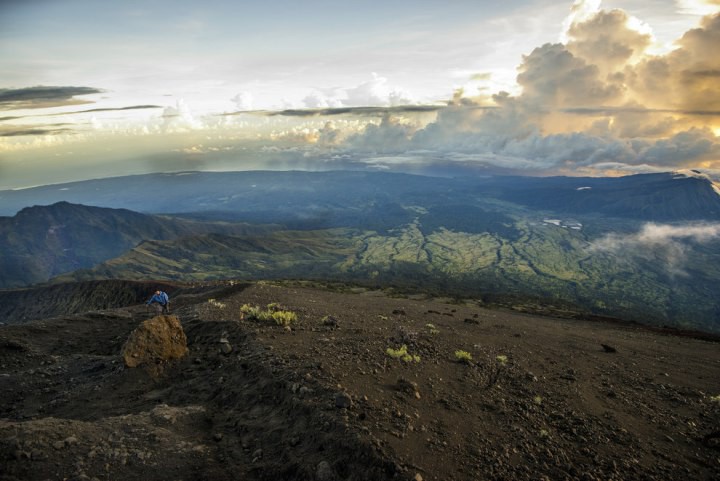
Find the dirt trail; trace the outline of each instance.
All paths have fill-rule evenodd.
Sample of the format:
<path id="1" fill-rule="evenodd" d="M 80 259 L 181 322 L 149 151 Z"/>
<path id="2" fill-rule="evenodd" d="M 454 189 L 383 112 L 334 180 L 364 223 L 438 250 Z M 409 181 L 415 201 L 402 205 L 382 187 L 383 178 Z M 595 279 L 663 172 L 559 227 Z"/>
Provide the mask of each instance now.
<path id="1" fill-rule="evenodd" d="M 148 316 L 144 305 L 133 305 L 0 327 L 0 480 L 88 479 L 231 480 L 369 480 L 398 479 L 453 480 L 622 479 L 655 480 L 720 478 L 720 445 L 712 435 L 720 430 L 720 403 L 712 398 L 720 393 L 720 351 L 718 343 L 670 336 L 603 323 L 552 319 L 429 300 L 393 299 L 374 292 L 341 293 L 299 286 L 217 284 L 206 286 L 175 286 L 174 307 L 188 337 L 189 355 L 154 378 L 141 369 L 125 369 L 119 353 L 130 332 Z M 247 303 L 262 306 L 275 302 L 299 314 L 292 329 L 240 318 L 240 306 Z M 419 360 L 392 359 L 385 351 L 403 346 Z M 472 354 L 470 363 L 458 363 L 454 353 L 460 349 Z"/>

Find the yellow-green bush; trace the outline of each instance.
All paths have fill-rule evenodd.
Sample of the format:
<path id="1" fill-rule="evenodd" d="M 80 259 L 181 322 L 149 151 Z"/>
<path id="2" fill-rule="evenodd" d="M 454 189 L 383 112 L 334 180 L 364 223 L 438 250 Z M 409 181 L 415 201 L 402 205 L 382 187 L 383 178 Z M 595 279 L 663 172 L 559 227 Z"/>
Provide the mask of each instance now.
<path id="1" fill-rule="evenodd" d="M 464 363 L 470 363 L 472 360 L 472 356 L 469 352 L 461 350 L 458 350 L 454 353 L 457 360 Z"/>
<path id="2" fill-rule="evenodd" d="M 272 303 L 267 306 L 267 310 L 263 310 L 259 307 L 248 304 L 244 304 L 240 309 L 240 310 L 248 320 L 255 320 L 263 322 L 273 322 L 279 325 L 288 326 L 297 320 L 297 316 L 295 312 L 280 309 L 280 305 L 276 303 Z"/>
<path id="3" fill-rule="evenodd" d="M 386 348 L 386 353 L 391 357 L 395 359 L 399 359 L 405 362 L 414 362 L 419 363 L 421 360 L 420 356 L 408 353 L 406 345 L 402 345 L 399 349 Z"/>
<path id="4" fill-rule="evenodd" d="M 278 325 L 287 326 L 296 321 L 297 317 L 296 313 L 289 311 L 280 310 L 278 311 L 272 312 L 271 317 Z"/>

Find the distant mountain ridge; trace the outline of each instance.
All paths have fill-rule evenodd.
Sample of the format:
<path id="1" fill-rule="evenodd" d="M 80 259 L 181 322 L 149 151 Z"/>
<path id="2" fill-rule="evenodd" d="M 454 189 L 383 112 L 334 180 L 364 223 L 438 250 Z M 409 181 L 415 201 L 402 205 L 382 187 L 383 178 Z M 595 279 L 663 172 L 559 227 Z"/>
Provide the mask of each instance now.
<path id="1" fill-rule="evenodd" d="M 47 207 L 25 208 L 12 218 L 0 218 L 0 287 L 15 287 L 48 281 L 108 279 L 153 279 L 204 281 L 222 279 L 303 279 L 347 281 L 441 291 L 446 294 L 552 305 L 555 310 L 577 305 L 587 313 L 715 331 L 720 331 L 720 302 L 714 290 L 720 278 L 720 239 L 714 234 L 701 238 L 674 234 L 666 239 L 646 239 L 639 236 L 648 222 L 672 224 L 672 232 L 685 233 L 685 228 L 715 232 L 720 224 L 720 197 L 710 179 L 696 173 L 649 174 L 616 178 L 585 178 L 473 177 L 454 179 L 398 174 L 358 172 L 240 172 L 161 174 L 80 182 L 68 187 L 48 186 L 35 192 L 39 199 L 60 195 L 94 199 L 94 203 L 136 204 L 160 212 L 173 210 L 177 215 L 154 215 L 61 202 Z"/>
<path id="2" fill-rule="evenodd" d="M 59 202 L 49 206 L 37 206 L 24 208 L 13 217 L 0 217 L 0 287 L 18 287 L 45 281 L 51 277 L 78 269 L 91 267 L 96 264 L 123 254 L 141 242 L 148 239 L 167 240 L 185 236 L 214 232 L 237 234 L 267 230 L 248 226 L 202 223 L 142 214 L 124 209 L 110 209 Z"/>
<path id="3" fill-rule="evenodd" d="M 145 213 L 198 214 L 211 215 L 218 219 L 239 220 L 257 223 L 278 222 L 308 228 L 337 227 L 359 227 L 354 219 L 374 205 L 376 212 L 370 217 L 377 217 L 400 205 L 434 206 L 472 204 L 479 198 L 500 200 L 526 207 L 576 215 L 598 215 L 650 221 L 720 220 L 720 195 L 710 179 L 704 176 L 670 172 L 607 178 L 581 177 L 481 177 L 443 178 L 394 173 L 340 171 L 322 172 L 289 172 L 249 171 L 245 172 L 190 172 L 119 177 L 0 192 L 0 214 L 11 215 L 26 206 L 62 201 L 113 208 L 124 208 Z"/>

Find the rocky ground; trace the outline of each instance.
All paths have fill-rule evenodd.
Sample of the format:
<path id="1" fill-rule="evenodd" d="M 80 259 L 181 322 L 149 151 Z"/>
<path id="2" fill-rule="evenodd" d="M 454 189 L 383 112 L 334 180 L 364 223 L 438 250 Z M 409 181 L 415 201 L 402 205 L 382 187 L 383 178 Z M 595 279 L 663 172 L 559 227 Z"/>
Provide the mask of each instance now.
<path id="1" fill-rule="evenodd" d="M 359 289 L 342 292 L 300 285 L 259 283 L 250 285 L 175 286 L 173 311 L 186 333 L 189 354 L 178 361 L 128 369 L 121 354 L 130 333 L 150 315 L 143 304 L 72 314 L 0 327 L 0 480 L 90 479 L 105 480 L 322 480 L 635 480 L 720 479 L 720 344 L 712 341 L 661 334 L 623 325 L 546 318 L 433 299 L 392 298 L 379 292 Z M 299 315 L 289 328 L 240 315 L 243 304 L 265 307 L 272 302 Z M 387 349 L 400 350 L 405 346 L 406 360 L 389 355 Z M 472 358 L 461 362 L 454 354 L 462 349 Z"/>

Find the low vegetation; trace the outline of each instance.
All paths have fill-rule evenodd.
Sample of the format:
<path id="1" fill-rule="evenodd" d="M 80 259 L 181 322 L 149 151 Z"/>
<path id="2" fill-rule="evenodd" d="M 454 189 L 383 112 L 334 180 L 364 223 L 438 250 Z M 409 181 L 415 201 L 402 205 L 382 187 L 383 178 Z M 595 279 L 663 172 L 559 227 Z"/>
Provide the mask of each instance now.
<path id="1" fill-rule="evenodd" d="M 263 322 L 273 322 L 278 325 L 285 326 L 289 326 L 297 321 L 297 313 L 285 309 L 277 303 L 272 303 L 267 305 L 265 310 L 264 310 L 258 306 L 247 304 L 241 305 L 240 311 L 245 319 Z"/>
<path id="2" fill-rule="evenodd" d="M 472 361 L 472 356 L 469 352 L 462 350 L 458 350 L 453 354 L 455 354 L 455 358 L 460 362 L 468 364 Z"/>
<path id="3" fill-rule="evenodd" d="M 212 306 L 221 309 L 223 309 L 228 306 L 226 304 L 211 298 L 206 302 Z"/>
<path id="4" fill-rule="evenodd" d="M 398 349 L 386 348 L 386 354 L 395 359 L 399 359 L 405 362 L 414 362 L 419 363 L 421 359 L 420 356 L 409 353 L 405 344 L 404 344 Z"/>

